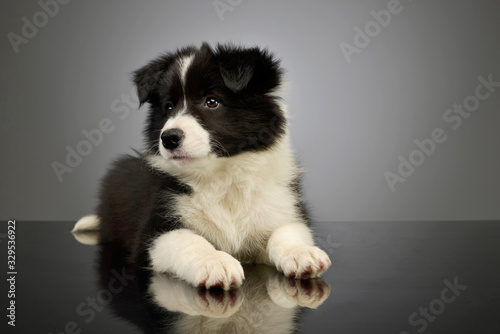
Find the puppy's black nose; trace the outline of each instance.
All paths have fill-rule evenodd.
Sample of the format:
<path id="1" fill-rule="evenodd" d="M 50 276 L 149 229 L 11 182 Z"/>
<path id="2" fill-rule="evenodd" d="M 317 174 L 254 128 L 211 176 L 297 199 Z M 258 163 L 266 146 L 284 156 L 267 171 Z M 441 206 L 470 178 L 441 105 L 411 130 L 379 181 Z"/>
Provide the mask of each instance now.
<path id="1" fill-rule="evenodd" d="M 184 133 L 181 129 L 175 128 L 163 132 L 161 135 L 162 144 L 167 150 L 171 150 L 172 151 L 179 147 L 184 137 Z"/>

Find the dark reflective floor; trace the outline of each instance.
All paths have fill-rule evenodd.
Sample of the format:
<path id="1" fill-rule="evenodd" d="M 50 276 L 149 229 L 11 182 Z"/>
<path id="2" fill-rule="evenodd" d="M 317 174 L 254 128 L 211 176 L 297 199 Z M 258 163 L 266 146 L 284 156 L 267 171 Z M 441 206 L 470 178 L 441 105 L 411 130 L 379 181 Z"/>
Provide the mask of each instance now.
<path id="1" fill-rule="evenodd" d="M 362 333 L 379 334 L 428 333 L 500 333 L 500 222 L 382 223 L 333 223 L 316 225 L 318 244 L 328 252 L 334 263 L 321 280 L 297 281 L 287 279 L 270 267 L 249 265 L 245 267 L 246 280 L 242 288 L 228 292 L 201 290 L 166 275 L 155 275 L 132 267 L 123 260 L 123 251 L 117 246 L 102 247 L 85 245 L 77 241 L 70 232 L 74 223 L 18 222 L 16 228 L 16 277 L 15 284 L 16 328 L 7 325 L 7 301 L 3 302 L 1 333 L 274 333 Z M 1 267 L 7 279 L 7 229 L 4 224 L 0 233 Z M 4 278 L 0 284 L 2 297 L 5 301 L 9 289 Z"/>

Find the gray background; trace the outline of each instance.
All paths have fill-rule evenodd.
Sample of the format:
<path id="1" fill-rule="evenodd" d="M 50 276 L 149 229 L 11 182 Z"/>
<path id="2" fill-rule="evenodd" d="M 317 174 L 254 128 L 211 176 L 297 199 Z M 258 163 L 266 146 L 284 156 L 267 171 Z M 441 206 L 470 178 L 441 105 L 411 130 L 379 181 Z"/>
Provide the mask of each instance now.
<path id="1" fill-rule="evenodd" d="M 138 111 L 121 100 L 133 92 L 129 74 L 161 52 L 192 43 L 230 41 L 250 45 L 266 46 L 282 58 L 291 86 L 287 100 L 291 116 L 291 132 L 295 149 L 306 171 L 305 192 L 318 221 L 445 220 L 500 219 L 500 176 L 500 130 L 500 86 L 456 131 L 442 119 L 445 111 L 475 92 L 480 74 L 500 82 L 500 2 L 492 0 L 447 1 L 401 0 L 402 10 L 348 62 L 340 47 L 342 42 L 354 45 L 355 31 L 374 19 L 369 12 L 387 9 L 389 0 L 289 1 L 221 1 L 234 4 L 219 17 L 212 1 L 72 1 L 64 5 L 15 53 L 7 34 L 11 32 L 22 36 L 23 16 L 30 21 L 42 10 L 36 1 L 2 0 L 0 7 L 1 18 L 0 145 L 0 219 L 15 218 L 19 220 L 74 220 L 93 211 L 99 181 L 110 162 L 120 154 L 142 148 L 141 132 L 146 113 L 145 106 Z M 399 155 L 406 158 L 417 148 L 414 141 L 428 138 L 434 128 L 442 128 L 448 138 L 406 180 L 391 190 L 384 176 L 385 171 L 397 172 Z M 67 144 L 74 149 L 85 138 L 81 131 L 97 128 L 104 117 L 110 119 L 114 127 L 81 163 L 59 181 L 51 165 L 55 161 L 65 164 Z"/>

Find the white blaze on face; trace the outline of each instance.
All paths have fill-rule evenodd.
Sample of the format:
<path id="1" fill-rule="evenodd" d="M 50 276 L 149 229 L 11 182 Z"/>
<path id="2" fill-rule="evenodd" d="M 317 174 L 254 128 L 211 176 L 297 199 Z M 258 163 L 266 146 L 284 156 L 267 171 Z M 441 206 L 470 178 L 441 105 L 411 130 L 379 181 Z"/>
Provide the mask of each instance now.
<path id="1" fill-rule="evenodd" d="M 176 115 L 166 121 L 162 129 L 158 138 L 161 157 L 152 157 L 149 159 L 151 164 L 160 169 L 174 171 L 181 167 L 185 167 L 189 165 L 196 166 L 195 161 L 200 162 L 205 158 L 209 157 L 212 150 L 210 144 L 210 134 L 204 129 L 196 118 L 189 114 L 188 103 L 186 96 L 180 98 L 182 102 L 182 109 L 178 111 Z M 161 138 L 161 134 L 170 129 L 180 129 L 185 134 L 180 146 L 172 151 L 166 149 L 163 145 Z M 178 60 L 178 72 L 183 88 L 183 92 L 186 82 L 186 74 L 193 61 L 194 55 L 189 55 Z"/>
<path id="2" fill-rule="evenodd" d="M 166 122 L 162 129 L 161 133 L 171 129 L 181 129 L 184 133 L 184 137 L 180 147 L 171 152 L 163 147 L 160 134 L 159 142 L 160 153 L 163 158 L 174 161 L 178 164 L 183 164 L 188 162 L 194 158 L 203 158 L 208 156 L 211 151 L 209 134 L 200 124 L 196 118 L 188 114 L 188 102 L 184 95 L 183 104 L 183 109 L 179 111 L 177 115 Z M 185 86 L 186 74 L 193 60 L 194 54 L 180 59 L 178 62 L 180 79 L 183 86 Z"/>
<path id="3" fill-rule="evenodd" d="M 189 55 L 191 56 L 182 57 L 184 58 L 179 59 L 178 63 L 179 65 L 180 71 L 179 71 L 181 82 L 184 88 L 186 76 L 187 71 L 191 64 L 194 58 L 194 55 Z"/>

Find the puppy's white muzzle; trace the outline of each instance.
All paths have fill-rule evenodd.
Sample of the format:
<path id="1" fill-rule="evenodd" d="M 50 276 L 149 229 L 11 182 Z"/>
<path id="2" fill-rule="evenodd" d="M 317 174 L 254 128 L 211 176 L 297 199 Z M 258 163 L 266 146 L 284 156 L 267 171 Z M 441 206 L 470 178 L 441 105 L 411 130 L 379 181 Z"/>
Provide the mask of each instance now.
<path id="1" fill-rule="evenodd" d="M 207 157 L 211 153 L 210 138 L 210 134 L 200 124 L 194 116 L 183 114 L 168 120 L 162 129 L 159 140 L 160 155 L 167 160 L 179 163 L 186 163 L 195 159 Z"/>

